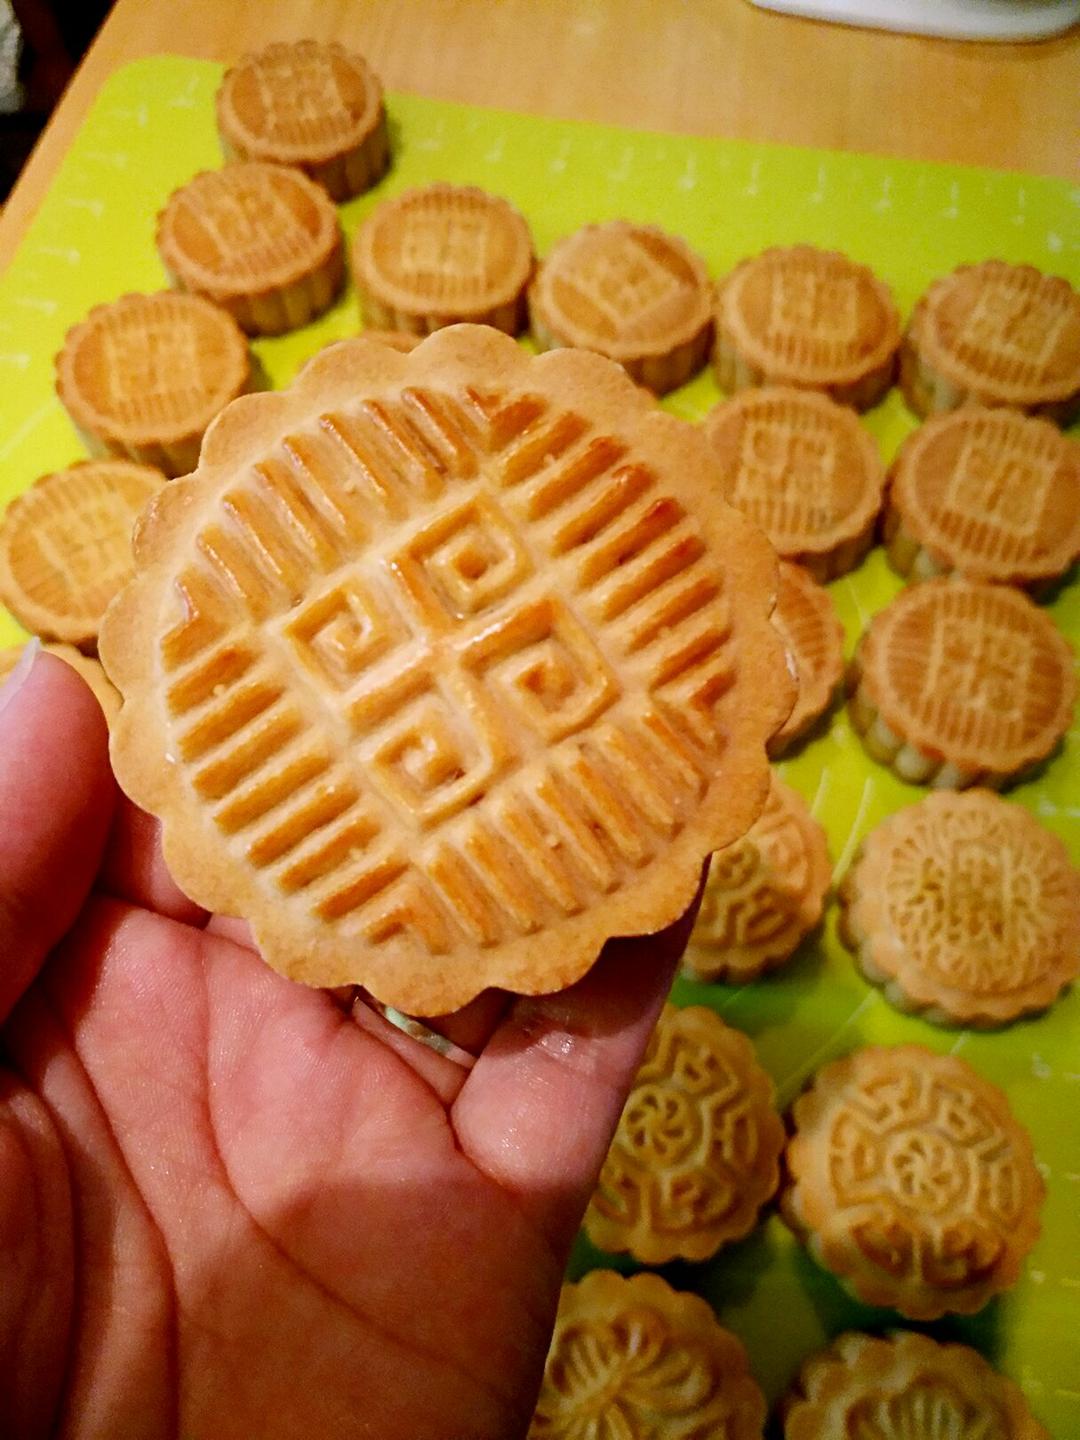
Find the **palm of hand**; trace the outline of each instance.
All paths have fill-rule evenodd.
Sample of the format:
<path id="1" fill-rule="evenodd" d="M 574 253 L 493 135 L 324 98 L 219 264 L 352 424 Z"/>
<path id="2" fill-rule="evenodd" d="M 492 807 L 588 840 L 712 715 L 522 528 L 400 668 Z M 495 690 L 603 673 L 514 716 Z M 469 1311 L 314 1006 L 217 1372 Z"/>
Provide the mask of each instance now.
<path id="1" fill-rule="evenodd" d="M 44 863 L 26 880 L 26 825 L 11 860 L 17 882 L 0 909 L 0 938 L 17 958 L 0 975 L 0 1018 L 24 990 L 0 1037 L 11 1071 L 0 1072 L 0 1433 L 13 1435 L 241 1438 L 368 1436 L 471 1440 L 525 1433 L 568 1246 L 658 1006 L 682 933 L 660 947 L 623 944 L 566 997 L 514 1005 L 452 1104 L 399 1055 L 361 1029 L 330 995 L 291 984 L 270 971 L 247 946 L 207 928 L 163 875 L 149 827 L 120 819 L 129 834 L 97 870 L 112 798 L 98 720 L 72 680 L 41 660 L 0 723 L 25 725 L 31 707 L 62 717 L 38 736 L 48 752 L 34 780 L 0 772 L 0 814 L 40 812 L 42 786 L 53 787 Z M 616 966 L 619 997 L 604 972 Z"/>

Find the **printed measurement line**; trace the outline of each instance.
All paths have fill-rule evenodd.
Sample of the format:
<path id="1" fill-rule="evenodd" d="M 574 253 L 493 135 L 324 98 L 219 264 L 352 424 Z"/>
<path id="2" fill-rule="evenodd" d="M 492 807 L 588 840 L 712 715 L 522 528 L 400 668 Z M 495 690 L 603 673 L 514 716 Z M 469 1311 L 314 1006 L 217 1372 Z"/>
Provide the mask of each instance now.
<path id="1" fill-rule="evenodd" d="M 836 1039 L 847 1030 L 872 1006 L 880 1000 L 878 991 L 871 991 L 855 1008 L 842 1025 L 837 1028 L 824 1043 L 820 1046 L 794 1070 L 778 1082 L 776 1089 L 781 1106 L 786 1106 L 790 1098 L 789 1089 L 793 1092 L 801 1083 L 804 1078 L 817 1068 L 818 1062 L 833 1049 Z"/>
<path id="2" fill-rule="evenodd" d="M 869 776 L 864 781 L 858 807 L 842 852 L 833 869 L 834 878 L 840 876 L 845 872 L 859 842 L 862 823 L 874 791 L 873 778 Z"/>

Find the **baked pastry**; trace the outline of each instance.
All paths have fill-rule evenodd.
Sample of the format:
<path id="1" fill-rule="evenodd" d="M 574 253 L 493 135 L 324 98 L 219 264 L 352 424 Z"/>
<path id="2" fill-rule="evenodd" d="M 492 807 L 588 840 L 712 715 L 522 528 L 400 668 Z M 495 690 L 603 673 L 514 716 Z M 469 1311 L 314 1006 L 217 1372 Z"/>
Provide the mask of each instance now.
<path id="1" fill-rule="evenodd" d="M 956 570 L 971 578 L 1043 589 L 1061 577 L 1080 555 L 1080 444 L 1064 438 L 1051 423 L 1005 409 L 967 407 L 930 419 L 904 442 L 891 468 L 884 527 L 889 563 L 901 574 L 917 580 Z"/>
<path id="2" fill-rule="evenodd" d="M 617 220 L 597 225 L 586 225 L 558 243 L 543 262 L 529 290 L 530 327 L 541 349 L 572 346 L 593 350 L 622 364 L 631 378 L 660 395 L 683 384 L 706 363 L 713 332 L 713 290 L 704 261 L 682 240 L 654 227 Z"/>
<path id="3" fill-rule="evenodd" d="M 275 43 L 241 60 L 226 72 L 216 96 L 217 125 L 226 158 L 263 161 L 300 168 L 340 203 L 370 188 L 382 177 L 389 163 L 389 144 L 381 84 L 362 57 L 337 44 L 308 40 Z"/>
<path id="4" fill-rule="evenodd" d="M 318 354 L 288 391 L 244 398 L 210 429 L 197 474 L 160 492 L 139 529 L 135 579 L 109 610 L 100 653 L 128 701 L 112 755 L 121 785 L 164 822 L 166 856 L 178 882 L 216 911 L 245 916 L 271 964 L 313 985 L 364 984 L 378 1000 L 412 1014 L 445 1014 L 491 984 L 529 993 L 558 989 L 584 973 L 609 935 L 648 932 L 677 917 L 693 895 L 705 854 L 746 830 L 760 809 L 766 782 L 765 744 L 793 699 L 779 639 L 768 620 L 776 563 L 761 534 L 713 496 L 710 456 L 698 429 L 665 414 L 611 362 L 578 350 L 533 357 L 492 328 L 460 326 L 432 337 L 407 356 L 357 338 Z"/>
<path id="5" fill-rule="evenodd" d="M 461 321 L 485 324 L 514 336 L 525 326 L 526 290 L 533 268 L 532 242 L 525 219 L 508 201 L 479 189 L 438 183 L 405 192 L 382 202 L 362 223 L 353 242 L 353 272 L 365 326 L 424 335 Z"/>
<path id="6" fill-rule="evenodd" d="M 94 308 L 82 322 L 69 330 L 56 360 L 56 392 L 92 455 L 117 455 L 157 468 L 170 477 L 186 473 L 196 465 L 205 428 L 224 406 L 250 387 L 250 356 L 246 341 L 235 321 L 223 310 L 200 297 L 165 291 L 148 295 L 132 294 Z"/>
<path id="7" fill-rule="evenodd" d="M 918 1332 L 896 1332 L 882 1338 L 851 1332 L 839 1336 L 829 1348 L 804 1361 L 797 1383 L 783 1404 L 783 1440 L 838 1440 L 865 1436 L 869 1440 L 999 1440 L 1051 1440 L 1049 1432 L 1032 1416 L 1020 1387 L 992 1368 L 977 1351 L 959 1343 L 942 1344 Z"/>
<path id="8" fill-rule="evenodd" d="M 376 341 L 401 353 L 407 353 L 416 347 L 421 341 L 423 337 L 406 331 L 386 330 L 371 328 L 366 328 L 362 333 L 364 339 Z"/>
<path id="9" fill-rule="evenodd" d="M 720 464 L 722 495 L 762 527 L 780 556 L 801 564 L 820 582 L 831 580 L 856 566 L 873 543 L 875 526 L 882 501 L 885 473 L 874 441 L 850 410 L 821 395 L 788 388 L 750 390 L 714 407 L 704 421 L 705 432 Z"/>
<path id="10" fill-rule="evenodd" d="M 713 1011 L 698 1005 L 679 1009 L 669 1005 L 663 1011 L 625 1107 L 584 1221 L 590 1240 L 603 1251 L 628 1251 L 643 1264 L 659 1265 L 679 1257 L 697 1261 L 708 1259 L 723 1245 L 744 1237 L 755 1226 L 761 1207 L 775 1194 L 779 1181 L 779 1161 L 786 1135 L 775 1108 L 773 1085 L 746 1035 L 725 1025 Z"/>
<path id="11" fill-rule="evenodd" d="M 790 748 L 829 709 L 844 674 L 844 631 L 830 596 L 803 568 L 783 561 L 779 568 L 779 588 L 772 622 L 780 634 L 796 674 L 799 687 L 795 705 L 786 722 L 768 744 L 770 758 L 775 758 Z"/>
<path id="12" fill-rule="evenodd" d="M 120 697 L 114 686 L 110 683 L 100 663 L 95 659 L 85 655 L 70 645 L 62 643 L 46 643 L 40 648 L 62 660 L 80 675 L 96 698 L 110 728 L 120 708 Z M 23 644 L 0 650 L 0 684 L 8 678 L 23 653 Z"/>
<path id="13" fill-rule="evenodd" d="M 1031 266 L 992 260 L 964 266 L 933 282 L 914 307 L 901 349 L 900 384 L 909 407 L 923 417 L 969 404 L 1007 406 L 1043 415 L 1065 425 L 1080 411 L 1080 294 L 1064 278 L 1045 275 Z"/>
<path id="14" fill-rule="evenodd" d="M 132 572 L 131 534 L 138 515 L 166 478 L 159 471 L 123 460 L 86 461 L 44 477 L 10 503 L 0 526 L 0 597 L 21 624 L 34 633 L 90 649 L 96 646 L 98 627 L 107 605 Z"/>
<path id="15" fill-rule="evenodd" d="M 841 253 L 800 245 L 772 248 L 739 264 L 719 287 L 714 364 L 720 389 L 733 393 L 749 387 L 780 385 L 821 391 L 840 403 L 864 410 L 878 403 L 892 384 L 901 332 L 899 315 L 888 287 L 869 270 Z"/>
<path id="16" fill-rule="evenodd" d="M 1076 696 L 1073 650 L 1048 616 L 1019 590 L 947 576 L 907 588 L 873 618 L 859 642 L 851 669 L 849 709 L 852 724 L 869 753 L 909 782 L 960 789 L 977 783 L 996 788 L 1017 778 L 1050 755 L 1069 727 Z"/>
<path id="17" fill-rule="evenodd" d="M 1020 806 L 1007 803 L 989 791 L 975 790 L 963 794 L 937 793 L 890 816 L 867 836 L 841 887 L 842 936 L 868 980 L 883 985 L 890 1003 L 937 1023 L 989 1028 L 1047 1008 L 1080 971 L 1080 873 L 1071 863 L 1065 845 Z"/>
<path id="18" fill-rule="evenodd" d="M 528 1433 L 530 1440 L 595 1440 L 610 1436 L 628 1440 L 697 1440 L 705 1436 L 736 1440 L 760 1440 L 766 1412 L 765 1399 L 751 1375 L 742 1342 L 721 1326 L 705 1300 L 691 1293 L 674 1291 L 660 1276 L 643 1273 L 626 1278 L 610 1270 L 594 1270 L 577 1283 L 564 1285 L 536 1412 Z"/>
<path id="19" fill-rule="evenodd" d="M 421 343 L 424 337 L 406 332 L 371 329 L 364 329 L 361 337 L 366 341 L 373 341 L 401 354 L 407 353 Z M 334 345 L 346 342 L 356 336 L 335 339 L 327 342 L 308 354 L 296 368 L 293 378 L 317 355 Z"/>
<path id="20" fill-rule="evenodd" d="M 912 1320 L 932 1320 L 948 1312 L 973 1313 L 1017 1280 L 1024 1260 L 1040 1233 L 1039 1211 L 1046 1195 L 1027 1130 L 1014 1118 L 1004 1094 L 958 1056 L 937 1054 L 919 1045 L 862 1048 L 822 1069 L 792 1107 L 794 1133 L 784 1156 L 788 1180 L 781 1197 L 782 1214 L 818 1263 L 830 1271 L 864 1304 L 892 1307 Z"/>
<path id="21" fill-rule="evenodd" d="M 778 778 L 774 771 L 764 811 L 744 837 L 712 855 L 702 901 L 683 963 L 685 973 L 695 979 L 743 984 L 784 963 L 820 921 L 832 874 L 825 832 L 810 813 L 801 795 Z"/>
<path id="22" fill-rule="evenodd" d="M 178 288 L 201 295 L 228 311 L 248 334 L 277 334 L 304 326 L 331 305 L 344 279 L 343 245 L 336 210 L 324 190 L 298 170 L 262 162 L 240 162 L 200 174 L 175 191 L 158 217 L 156 243 L 165 269 Z"/>

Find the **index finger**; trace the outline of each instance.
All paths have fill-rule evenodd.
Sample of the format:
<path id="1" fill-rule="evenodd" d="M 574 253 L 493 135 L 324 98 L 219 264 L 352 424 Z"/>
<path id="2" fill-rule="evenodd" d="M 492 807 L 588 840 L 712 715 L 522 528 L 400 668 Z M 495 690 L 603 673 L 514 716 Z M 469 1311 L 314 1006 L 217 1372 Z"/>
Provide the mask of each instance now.
<path id="1" fill-rule="evenodd" d="M 517 1196 L 519 1204 L 558 1251 L 568 1248 L 594 1186 L 623 1107 L 692 928 L 700 900 L 699 894 L 679 921 L 655 935 L 611 940 L 584 978 L 563 992 L 516 1000 L 486 1046 L 450 1111 L 461 1148 L 485 1174 Z"/>

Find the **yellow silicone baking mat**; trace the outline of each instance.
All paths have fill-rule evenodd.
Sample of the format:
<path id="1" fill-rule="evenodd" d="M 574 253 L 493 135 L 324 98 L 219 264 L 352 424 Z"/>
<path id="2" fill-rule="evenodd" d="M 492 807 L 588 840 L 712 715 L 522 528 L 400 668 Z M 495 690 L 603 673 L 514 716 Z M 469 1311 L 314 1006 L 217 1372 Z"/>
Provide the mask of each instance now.
<path id="1" fill-rule="evenodd" d="M 1063 181 L 870 157 L 640 132 L 529 117 L 396 95 L 389 97 L 395 166 L 377 191 L 342 208 L 348 234 L 380 197 L 434 178 L 475 183 L 511 198 L 527 216 L 541 255 L 561 235 L 586 221 L 622 216 L 656 222 L 687 237 L 719 276 L 739 258 L 771 244 L 804 241 L 843 248 L 886 278 L 905 312 L 930 279 L 962 262 L 993 255 L 1080 277 L 1080 192 Z M 677 983 L 675 1000 L 708 1004 L 752 1036 L 786 1104 L 818 1066 L 862 1043 L 915 1040 L 962 1056 L 1005 1089 L 1017 1114 L 1030 1127 L 1049 1192 L 1042 1236 L 1017 1287 L 973 1317 L 929 1327 L 934 1334 L 967 1339 L 1024 1386 L 1034 1409 L 1058 1438 L 1080 1435 L 1080 998 L 1072 992 L 1047 1016 L 989 1035 L 938 1029 L 898 1014 L 857 973 L 836 939 L 834 909 L 822 933 L 776 976 L 742 988 Z M 53 393 L 52 360 L 67 328 L 97 302 L 166 283 L 153 244 L 155 215 L 172 189 L 198 170 L 221 163 L 212 112 L 220 65 L 161 56 L 123 68 L 106 84 L 0 287 L 0 500 L 5 501 L 41 474 L 81 456 L 80 445 Z M 751 1236 L 705 1265 L 664 1267 L 673 1284 L 702 1292 L 748 1345 L 755 1373 L 771 1397 L 782 1391 L 803 1357 L 842 1328 L 886 1325 L 896 1317 L 859 1306 L 807 1259 L 774 1215 Z M 845 870 L 860 837 L 890 811 L 920 796 L 867 759 L 839 710 L 826 730 L 779 769 L 806 797 L 827 829 L 837 876 Z M 1042 777 L 1009 793 L 1080 852 L 1080 746 L 1076 730 Z M 320 345 L 358 330 L 355 296 L 349 291 L 330 314 L 300 333 L 255 344 L 271 383 L 280 387 Z M 860 568 L 831 587 L 852 644 L 864 621 L 901 588 L 876 549 Z M 914 424 L 896 391 L 866 421 L 887 458 Z M 679 415 L 699 419 L 719 396 L 707 373 L 664 402 Z M 1080 634 L 1080 587 L 1074 574 L 1049 611 L 1073 640 Z M 572 1260 L 573 1274 L 605 1260 L 581 1241 Z M 1 617 L 0 642 L 18 638 L 15 622 Z"/>

